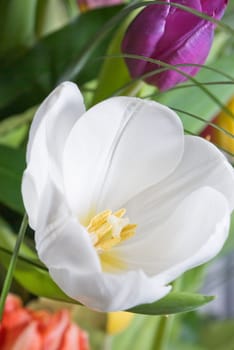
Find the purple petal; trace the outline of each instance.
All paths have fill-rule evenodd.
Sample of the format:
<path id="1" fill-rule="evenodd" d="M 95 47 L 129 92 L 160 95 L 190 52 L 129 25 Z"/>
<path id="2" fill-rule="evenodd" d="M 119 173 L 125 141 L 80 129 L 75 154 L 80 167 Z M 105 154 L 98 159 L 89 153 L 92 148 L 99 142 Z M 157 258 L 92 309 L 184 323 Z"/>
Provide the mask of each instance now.
<path id="1" fill-rule="evenodd" d="M 157 44 L 157 47 L 155 47 L 154 54 L 156 50 L 158 57 L 165 54 L 166 51 L 169 55 L 169 51 L 173 52 L 178 48 L 185 42 L 193 35 L 195 34 L 198 29 L 204 21 L 204 20 L 197 16 L 193 14 L 174 7 L 170 7 L 170 12 L 167 18 L 165 27 L 164 34 L 161 38 Z M 200 5 L 199 7 L 200 1 L 191 1 L 190 7 L 200 11 Z M 185 1 L 180 0 L 176 2 L 185 5 Z"/>
<path id="2" fill-rule="evenodd" d="M 215 25 L 209 21 L 172 5 L 170 0 L 166 0 L 164 5 L 149 5 L 138 15 L 129 27 L 124 39 L 122 46 L 123 53 L 133 54 L 151 58 L 173 65 L 182 64 L 203 64 L 209 52 L 212 43 Z M 221 18 L 227 4 L 227 0 L 175 0 L 176 3 L 187 6 L 215 18 Z M 158 86 L 162 91 L 188 79 L 175 71 L 167 71 L 154 75 L 145 81 Z M 131 76 L 135 78 L 159 68 L 161 66 L 138 59 L 126 59 Z M 199 68 L 195 67 L 185 67 L 180 69 L 192 76 L 196 74 Z"/>
<path id="3" fill-rule="evenodd" d="M 167 17 L 170 10 L 170 6 L 158 5 L 152 5 L 146 7 L 135 19 L 131 24 L 128 29 L 125 35 L 122 45 L 122 49 L 123 53 L 132 54 L 148 57 L 150 57 L 155 47 L 162 36 L 163 36 Z M 136 77 L 142 74 L 147 63 L 143 60 L 127 59 L 132 76 Z M 169 4 L 169 0 L 165 1 Z"/>
<path id="4" fill-rule="evenodd" d="M 203 64 L 205 61 L 210 49 L 212 43 L 214 31 L 213 32 L 213 27 L 210 23 L 206 23 L 206 25 L 202 25 L 197 31 L 196 34 L 188 38 L 186 42 L 172 54 L 167 56 L 161 57 L 154 57 L 164 62 L 168 63 L 172 65 L 185 64 Z M 171 70 L 166 71 L 153 76 L 146 81 L 158 86 L 161 91 L 167 90 L 171 88 L 177 84 L 187 80 L 187 78 L 179 73 L 175 71 Z M 194 76 L 200 69 L 200 67 L 188 66 L 186 67 L 177 67 L 188 75 Z M 160 67 L 152 64 L 148 64 L 146 68 L 147 72 L 154 70 Z"/>
<path id="5" fill-rule="evenodd" d="M 213 17 L 217 19 L 221 19 L 227 6 L 228 0 L 201 0 L 202 10 L 202 12 L 206 13 L 208 15 Z"/>
<path id="6" fill-rule="evenodd" d="M 133 54 L 146 57 L 161 59 L 159 57 L 162 53 L 171 51 L 174 52 L 182 43 L 188 39 L 191 34 L 191 31 L 196 31 L 196 27 L 201 23 L 202 19 L 190 13 L 169 5 L 170 1 L 166 0 L 167 5 L 151 5 L 146 7 L 134 20 L 129 27 L 125 35 L 122 45 L 122 53 Z M 137 77 L 145 73 L 148 63 L 145 61 L 137 59 L 126 59 L 132 77 Z M 199 11 L 201 10 L 200 0 L 191 0 L 189 6 Z M 187 5 L 185 0 L 177 0 L 176 3 L 183 5 Z M 157 50 L 157 56 L 154 54 Z"/>

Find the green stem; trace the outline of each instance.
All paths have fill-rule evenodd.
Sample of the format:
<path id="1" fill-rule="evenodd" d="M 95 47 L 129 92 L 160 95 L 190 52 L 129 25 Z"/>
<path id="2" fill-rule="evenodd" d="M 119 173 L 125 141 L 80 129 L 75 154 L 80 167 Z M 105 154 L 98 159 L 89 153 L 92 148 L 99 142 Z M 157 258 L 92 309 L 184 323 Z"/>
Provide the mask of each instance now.
<path id="1" fill-rule="evenodd" d="M 111 335 L 107 334 L 106 333 L 104 340 L 103 346 L 103 350 L 111 350 L 112 348 L 112 341 L 113 337 Z"/>
<path id="2" fill-rule="evenodd" d="M 65 0 L 65 1 L 67 7 L 67 11 L 70 18 L 73 18 L 78 15 L 79 11 L 78 5 L 76 1 L 77 0 Z"/>
<path id="3" fill-rule="evenodd" d="M 173 323 L 175 319 L 176 315 L 172 315 L 166 316 L 168 315 L 164 315 L 162 316 L 161 316 L 158 324 L 157 329 L 153 343 L 152 350 L 167 350 L 172 328 L 173 327 Z M 180 290 L 182 283 L 182 276 L 175 281 L 173 283 L 173 291 L 177 291 Z"/>
<path id="4" fill-rule="evenodd" d="M 127 83 L 130 83 L 127 88 L 121 91 L 123 95 L 130 96 L 136 96 L 142 83 L 138 81 L 131 84 L 131 79 L 126 65 L 123 58 L 120 56 L 121 50 L 121 44 L 125 33 L 128 27 L 132 20 L 136 15 L 138 11 L 133 11 L 125 20 L 120 26 L 114 34 L 107 51 L 107 58 L 103 63 L 100 74 L 98 78 L 98 84 L 93 97 L 92 106 L 103 100 L 111 96 L 117 90 Z M 120 55 L 117 59 L 113 60 L 108 59 L 108 57 L 113 55 Z"/>
<path id="5" fill-rule="evenodd" d="M 37 38 L 40 38 L 51 33 L 51 32 L 55 31 L 59 29 L 68 23 L 68 14 L 67 9 L 63 1 L 61 0 L 38 0 L 37 14 L 36 23 L 36 30 Z"/>
<path id="6" fill-rule="evenodd" d="M 172 326 L 173 320 L 175 316 L 171 315 L 169 316 L 161 316 L 160 319 L 155 337 L 152 348 L 152 350 L 167 350 L 168 346 L 170 331 Z"/>
<path id="7" fill-rule="evenodd" d="M 17 238 L 12 256 L 10 262 L 8 269 L 3 286 L 0 302 L 0 322 L 2 319 L 2 317 L 4 309 L 6 299 L 11 286 L 14 271 L 19 251 L 22 242 L 27 228 L 28 222 L 28 218 L 26 213 L 23 218 Z"/>
<path id="8" fill-rule="evenodd" d="M 1 18 L 1 45 L 0 50 L 1 54 L 3 54 L 10 50 L 12 50 L 17 47 L 26 47 L 30 45 L 34 42 L 35 36 L 35 25 L 37 6 L 37 0 L 10 0 L 2 2 L 3 4 L 6 3 L 4 12 L 0 14 Z"/>

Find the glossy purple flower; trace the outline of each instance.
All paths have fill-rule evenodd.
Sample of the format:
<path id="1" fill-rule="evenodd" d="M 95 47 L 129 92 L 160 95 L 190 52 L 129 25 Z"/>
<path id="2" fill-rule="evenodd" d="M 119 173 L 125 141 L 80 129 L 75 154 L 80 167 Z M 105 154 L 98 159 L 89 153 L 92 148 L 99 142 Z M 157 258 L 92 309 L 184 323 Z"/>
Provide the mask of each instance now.
<path id="1" fill-rule="evenodd" d="M 214 34 L 215 24 L 196 15 L 170 5 L 171 0 L 165 0 L 165 5 L 159 5 L 155 4 L 147 6 L 135 19 L 130 25 L 125 35 L 122 45 L 122 51 L 126 54 L 132 54 L 152 58 L 172 65 L 185 64 L 204 64 L 210 50 Z M 187 6 L 212 17 L 216 19 L 220 19 L 224 13 L 228 0 L 176 0 L 175 2 L 181 5 Z M 149 84 L 156 85 L 161 90 L 167 90 L 179 83 L 187 80 L 185 76 L 173 70 L 168 70 L 145 79 Z M 135 78 L 162 67 L 162 66 L 142 60 L 127 58 L 126 62 L 132 77 Z M 184 73 L 194 76 L 200 68 L 192 66 L 179 67 Z"/>

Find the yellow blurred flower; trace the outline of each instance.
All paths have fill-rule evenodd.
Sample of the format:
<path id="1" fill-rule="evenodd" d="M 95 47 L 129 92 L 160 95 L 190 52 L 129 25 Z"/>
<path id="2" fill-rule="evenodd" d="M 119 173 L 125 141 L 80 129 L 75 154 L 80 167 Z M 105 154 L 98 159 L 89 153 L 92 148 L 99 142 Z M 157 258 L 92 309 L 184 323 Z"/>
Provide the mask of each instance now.
<path id="1" fill-rule="evenodd" d="M 201 136 L 202 136 L 212 142 L 223 150 L 229 153 L 234 154 L 234 118 L 230 115 L 225 112 L 226 111 L 221 111 L 213 120 L 212 122 L 220 128 L 222 129 L 218 130 L 214 126 L 210 125 L 205 128 L 201 134 Z M 227 107 L 234 115 L 234 95 L 231 100 L 228 102 Z M 225 133 L 226 130 L 229 134 Z M 233 136 L 229 135 L 232 134 Z"/>
<path id="2" fill-rule="evenodd" d="M 126 312 L 121 311 L 117 312 L 112 312 L 107 314 L 107 321 L 106 330 L 109 335 L 113 335 L 117 333 L 119 333 L 125 330 L 129 326 L 132 321 L 134 317 L 134 314 L 129 312 Z"/>
<path id="3" fill-rule="evenodd" d="M 221 147 L 225 150 L 231 153 L 234 153 L 234 118 L 233 118 L 225 112 L 222 111 L 217 117 L 215 120 L 215 124 L 232 134 L 233 134 L 233 137 L 220 130 L 214 129 L 212 137 L 212 141 L 216 144 Z M 231 100 L 229 102 L 227 106 L 230 111 L 234 114 L 234 95 Z"/>

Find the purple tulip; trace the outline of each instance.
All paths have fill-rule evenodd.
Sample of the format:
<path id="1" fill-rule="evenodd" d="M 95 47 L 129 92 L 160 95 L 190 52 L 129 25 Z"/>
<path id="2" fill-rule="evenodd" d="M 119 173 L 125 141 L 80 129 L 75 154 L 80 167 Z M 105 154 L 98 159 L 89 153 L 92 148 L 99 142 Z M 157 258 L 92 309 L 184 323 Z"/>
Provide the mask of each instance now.
<path id="1" fill-rule="evenodd" d="M 122 45 L 122 51 L 126 54 L 132 54 L 152 58 L 172 65 L 185 64 L 204 64 L 210 50 L 214 34 L 215 24 L 211 22 L 186 11 L 170 5 L 171 0 L 165 0 L 165 5 L 159 5 L 155 4 L 147 6 L 135 19 L 130 25 L 125 35 Z M 221 18 L 225 10 L 228 0 L 175 0 L 176 3 L 193 8 L 198 11 L 217 19 Z M 174 70 L 168 70 L 145 79 L 147 82 L 158 87 L 162 91 L 167 90 L 179 83 L 188 79 Z M 135 78 L 162 67 L 162 66 L 137 59 L 131 59 L 127 58 L 126 62 L 132 77 Z M 199 68 L 193 66 L 177 67 L 187 74 L 193 76 L 198 72 Z"/>

